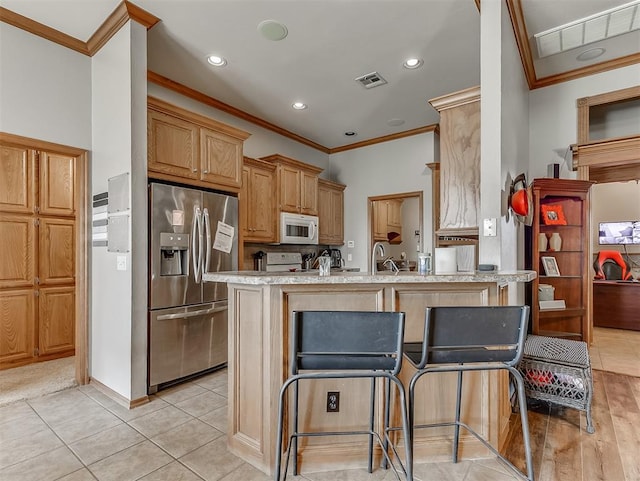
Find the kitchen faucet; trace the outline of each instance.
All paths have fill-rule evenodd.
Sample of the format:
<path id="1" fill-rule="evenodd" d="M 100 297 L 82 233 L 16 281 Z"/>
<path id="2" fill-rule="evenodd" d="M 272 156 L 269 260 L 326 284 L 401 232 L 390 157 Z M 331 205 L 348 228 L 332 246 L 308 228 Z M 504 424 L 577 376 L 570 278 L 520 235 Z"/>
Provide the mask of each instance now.
<path id="1" fill-rule="evenodd" d="M 392 272 L 393 272 L 397 275 L 399 271 L 400 270 L 396 264 L 393 260 L 392 256 L 388 256 L 383 262 L 383 265 L 389 265 Z"/>
<path id="2" fill-rule="evenodd" d="M 384 257 L 385 256 L 385 252 L 383 244 L 380 242 L 376 242 L 373 246 L 372 250 L 371 263 L 371 271 L 372 275 L 375 275 L 377 271 L 376 264 L 376 252 L 378 251 L 380 255 Z"/>

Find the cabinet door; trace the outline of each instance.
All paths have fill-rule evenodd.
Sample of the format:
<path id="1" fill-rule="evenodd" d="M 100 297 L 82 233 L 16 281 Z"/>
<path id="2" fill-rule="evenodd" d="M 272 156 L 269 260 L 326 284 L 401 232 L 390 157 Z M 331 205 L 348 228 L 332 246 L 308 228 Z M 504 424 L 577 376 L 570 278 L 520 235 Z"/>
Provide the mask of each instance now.
<path id="1" fill-rule="evenodd" d="M 285 212 L 300 213 L 300 202 L 301 172 L 299 169 L 290 167 L 286 165 L 282 165 L 279 167 L 280 183 L 280 210 Z"/>
<path id="2" fill-rule="evenodd" d="M 45 152 L 40 152 L 39 159 L 40 157 L 39 167 L 40 171 L 39 210 L 41 214 L 50 215 L 54 215 L 71 216 L 75 215 L 75 166 L 76 158 L 68 156 Z"/>
<path id="3" fill-rule="evenodd" d="M 200 179 L 204 181 L 216 184 L 238 188 L 241 187 L 242 162 L 243 158 L 242 151 L 243 151 L 242 142 L 228 135 L 208 129 L 200 128 L 200 152 L 201 166 Z"/>
<path id="4" fill-rule="evenodd" d="M 250 182 L 250 175 L 251 169 L 245 165 L 242 170 L 242 186 L 238 195 L 239 213 L 239 226 L 245 241 L 250 237 L 251 227 L 249 219 L 250 201 L 250 191 L 251 187 Z"/>
<path id="5" fill-rule="evenodd" d="M 199 179 L 199 144 L 198 140 L 199 130 L 197 126 L 189 122 L 152 110 L 148 110 L 148 170 L 191 179 Z"/>
<path id="6" fill-rule="evenodd" d="M 53 287 L 51 288 L 41 288 L 39 297 L 38 322 L 39 355 L 43 356 L 73 350 L 75 346 L 75 287 Z"/>
<path id="7" fill-rule="evenodd" d="M 23 147 L 15 147 L 2 145 L 0 148 L 0 211 L 26 213 L 32 213 L 34 206 L 34 194 L 35 190 L 34 181 L 34 151 Z"/>
<path id="8" fill-rule="evenodd" d="M 317 175 L 303 171 L 301 171 L 300 176 L 301 183 L 300 194 L 300 213 L 308 215 L 318 215 L 318 179 Z"/>
<path id="9" fill-rule="evenodd" d="M 63 284 L 73 284 L 75 280 L 75 220 L 42 218 L 40 221 L 39 234 L 40 247 L 39 252 L 39 276 L 40 284 L 46 285 Z"/>
<path id="10" fill-rule="evenodd" d="M 34 358 L 35 338 L 35 313 L 34 290 L 14 290 L 8 291 L 0 290 L 0 368 L 9 367 L 11 363 L 28 360 Z"/>
<path id="11" fill-rule="evenodd" d="M 29 216 L 20 216 L 8 215 L 0 215 L 0 258 L 0 288 L 12 287 L 10 288 L 34 286 L 35 248 L 34 242 L 35 233 L 34 218 Z"/>
<path id="12" fill-rule="evenodd" d="M 252 168 L 250 174 L 250 179 L 249 184 L 251 187 L 250 196 L 249 211 L 248 215 L 250 220 L 251 230 L 250 236 L 252 240 L 266 242 L 276 242 L 276 229 L 275 188 L 275 179 L 274 172 L 257 168 Z"/>
<path id="13" fill-rule="evenodd" d="M 331 192 L 331 203 L 333 215 L 333 227 L 331 233 L 334 245 L 342 245 L 344 242 L 344 193 L 341 191 L 335 190 Z"/>
<path id="14" fill-rule="evenodd" d="M 373 205 L 374 233 L 374 241 L 387 241 L 387 220 L 388 212 L 387 201 L 373 201 Z"/>
<path id="15" fill-rule="evenodd" d="M 318 190 L 319 244 L 339 245 L 344 243 L 344 227 L 343 216 L 344 218 L 343 194 L 342 190 L 334 189 L 323 185 L 319 185 Z"/>

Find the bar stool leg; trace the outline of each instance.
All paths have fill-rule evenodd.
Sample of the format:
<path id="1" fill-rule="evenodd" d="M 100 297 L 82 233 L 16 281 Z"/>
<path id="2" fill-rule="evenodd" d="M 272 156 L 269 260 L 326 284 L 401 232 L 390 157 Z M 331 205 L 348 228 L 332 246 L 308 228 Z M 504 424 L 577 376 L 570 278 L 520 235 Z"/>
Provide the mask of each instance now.
<path id="1" fill-rule="evenodd" d="M 530 437 L 528 421 L 526 396 L 525 394 L 524 381 L 521 374 L 517 369 L 510 367 L 509 370 L 515 380 L 518 394 L 518 400 L 524 444 L 528 480 L 534 481 L 534 476 L 532 456 L 530 442 Z"/>
<path id="2" fill-rule="evenodd" d="M 458 459 L 458 449 L 459 445 L 460 425 L 461 401 L 462 390 L 463 372 L 458 370 L 457 381 L 457 393 L 456 404 L 455 421 L 454 432 L 453 455 L 453 463 L 457 463 Z"/>
<path id="3" fill-rule="evenodd" d="M 375 406 L 375 378 L 371 378 L 371 388 L 370 397 L 371 401 L 370 408 L 370 412 L 369 429 L 372 433 L 374 428 Z M 368 472 L 371 473 L 373 472 L 373 446 L 374 438 L 373 434 L 369 434 L 369 442 L 368 451 L 369 455 L 368 460 Z"/>
<path id="4" fill-rule="evenodd" d="M 586 370 L 586 375 L 584 376 L 586 385 L 585 384 L 586 398 L 586 406 L 587 428 L 587 433 L 592 434 L 596 431 L 593 424 L 591 407 L 593 394 L 593 385 L 592 376 L 590 368 Z"/>

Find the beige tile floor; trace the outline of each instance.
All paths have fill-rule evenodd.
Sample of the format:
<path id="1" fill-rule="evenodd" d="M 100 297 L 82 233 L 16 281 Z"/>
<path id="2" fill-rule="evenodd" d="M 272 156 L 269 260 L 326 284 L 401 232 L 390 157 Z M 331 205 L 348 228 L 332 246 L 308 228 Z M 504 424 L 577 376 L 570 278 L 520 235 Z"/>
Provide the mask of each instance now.
<path id="1" fill-rule="evenodd" d="M 0 407 L 0 481 L 44 481 L 53 480 L 76 481 L 131 481 L 135 480 L 154 481 L 265 481 L 272 479 L 230 453 L 226 449 L 227 384 L 226 369 L 158 393 L 149 403 L 131 410 L 126 409 L 90 385 L 70 389 L 45 396 Z M 415 467 L 415 481 L 505 481 L 515 479 L 494 459 L 472 461 L 420 464 Z M 344 471 L 317 473 L 302 473 L 299 477 L 288 476 L 301 481 L 388 481 L 396 479 L 392 471 L 378 469 L 371 475 L 361 469 Z"/>

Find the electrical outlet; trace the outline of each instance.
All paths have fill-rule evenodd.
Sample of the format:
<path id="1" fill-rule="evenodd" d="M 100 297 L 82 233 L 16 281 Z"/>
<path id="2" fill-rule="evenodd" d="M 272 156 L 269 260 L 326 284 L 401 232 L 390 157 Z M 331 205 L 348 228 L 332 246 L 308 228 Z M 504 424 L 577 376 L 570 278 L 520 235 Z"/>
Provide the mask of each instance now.
<path id="1" fill-rule="evenodd" d="M 483 234 L 485 237 L 492 236 L 497 236 L 497 222 L 495 218 L 486 218 L 488 219 L 484 219 L 484 230 Z"/>
<path id="2" fill-rule="evenodd" d="M 327 396 L 326 411 L 329 412 L 339 412 L 340 398 L 340 392 L 327 392 Z"/>
<path id="3" fill-rule="evenodd" d="M 352 240 L 348 240 L 347 243 L 347 247 L 350 248 L 354 248 L 355 244 L 356 243 Z"/>
<path id="4" fill-rule="evenodd" d="M 116 261 L 117 259 L 116 266 L 116 270 L 121 271 L 126 271 L 127 269 L 127 258 L 126 256 L 118 255 Z"/>
<path id="5" fill-rule="evenodd" d="M 353 257 L 351 253 L 348 253 L 347 256 L 347 261 L 351 262 Z"/>

